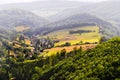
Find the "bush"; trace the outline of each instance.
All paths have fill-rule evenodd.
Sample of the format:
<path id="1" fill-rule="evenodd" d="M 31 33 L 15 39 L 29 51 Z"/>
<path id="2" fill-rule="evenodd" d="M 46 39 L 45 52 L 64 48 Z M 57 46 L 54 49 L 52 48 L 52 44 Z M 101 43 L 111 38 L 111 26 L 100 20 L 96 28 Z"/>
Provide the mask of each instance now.
<path id="1" fill-rule="evenodd" d="M 71 43 L 69 42 L 64 43 L 66 44 L 61 45 L 62 47 L 67 46 L 71 46 Z"/>

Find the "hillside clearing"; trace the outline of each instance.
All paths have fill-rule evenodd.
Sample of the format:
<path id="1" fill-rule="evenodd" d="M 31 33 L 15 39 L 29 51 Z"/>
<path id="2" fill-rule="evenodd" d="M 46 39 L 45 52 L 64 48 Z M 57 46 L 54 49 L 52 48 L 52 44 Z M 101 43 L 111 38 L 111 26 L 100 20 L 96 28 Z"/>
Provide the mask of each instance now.
<path id="1" fill-rule="evenodd" d="M 84 27 L 79 27 L 68 29 L 60 30 L 52 32 L 45 36 L 43 37 L 48 37 L 48 36 L 53 39 L 56 40 L 60 41 L 56 43 L 55 42 L 55 47 L 60 46 L 66 43 L 66 42 L 70 42 L 72 46 L 73 45 L 80 44 L 81 40 L 83 43 L 89 42 L 90 43 L 94 43 L 97 42 L 98 44 L 101 37 L 100 33 L 99 32 L 99 27 L 97 26 L 82 26 Z M 68 32 L 73 31 L 77 31 L 78 30 L 88 30 L 93 32 L 86 33 L 88 32 L 84 33 L 79 33 L 71 34 Z"/>
<path id="2" fill-rule="evenodd" d="M 78 45 L 65 47 L 58 47 L 44 50 L 44 53 L 42 54 L 44 57 L 49 56 L 55 55 L 58 51 L 59 52 L 64 49 L 67 51 L 65 52 L 69 52 L 74 50 L 74 48 L 79 49 L 81 46 L 83 50 L 91 49 L 97 46 L 97 44 L 86 44 L 84 45 Z"/>
<path id="3" fill-rule="evenodd" d="M 15 26 L 15 30 L 18 32 L 22 32 L 26 30 L 30 29 L 30 27 L 20 26 L 16 27 Z"/>

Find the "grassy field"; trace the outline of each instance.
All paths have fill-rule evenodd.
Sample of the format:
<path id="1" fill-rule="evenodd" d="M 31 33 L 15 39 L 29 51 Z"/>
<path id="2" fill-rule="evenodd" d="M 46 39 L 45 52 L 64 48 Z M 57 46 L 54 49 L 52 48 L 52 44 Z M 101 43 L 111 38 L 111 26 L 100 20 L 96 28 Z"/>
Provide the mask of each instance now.
<path id="1" fill-rule="evenodd" d="M 49 56 L 54 55 L 58 52 L 59 52 L 64 49 L 66 49 L 67 53 L 68 52 L 72 51 L 75 47 L 78 48 L 82 47 L 84 51 L 85 50 L 89 48 L 94 48 L 97 44 L 91 44 L 96 42 L 99 43 L 99 41 L 101 37 L 101 35 L 99 33 L 99 27 L 97 26 L 82 26 L 84 27 L 80 27 L 69 29 L 60 30 L 47 34 L 49 35 L 43 36 L 45 37 L 49 36 L 51 38 L 56 40 L 60 40 L 59 41 L 58 43 L 55 43 L 55 48 L 45 50 L 43 54 L 43 56 Z M 80 34 L 80 33 L 73 34 L 69 34 L 69 31 L 73 30 L 71 31 L 82 30 L 90 30 L 94 32 L 84 33 Z M 58 47 L 56 46 L 60 46 L 66 43 L 66 42 L 70 42 L 71 44 L 71 46 L 65 47 Z M 76 44 L 81 42 L 82 40 L 82 43 L 85 45 L 76 45 Z M 84 44 L 85 43 L 87 42 L 92 43 L 90 44 Z"/>
<path id="2" fill-rule="evenodd" d="M 48 37 L 52 38 L 56 40 L 59 40 L 61 42 L 55 43 L 55 46 L 59 46 L 66 43 L 66 42 L 70 42 L 72 46 L 73 45 L 74 45 L 81 42 L 82 40 L 83 43 L 88 42 L 90 43 L 99 42 L 101 35 L 100 37 L 99 31 L 99 27 L 97 26 L 85 26 L 83 27 L 79 27 L 70 29 L 66 29 L 57 31 L 50 33 L 47 35 L 45 36 L 50 36 Z M 86 33 L 78 34 L 80 33 L 74 34 L 69 34 L 69 30 L 70 31 L 72 30 L 76 31 L 77 30 L 90 30 L 95 32 Z"/>
<path id="3" fill-rule="evenodd" d="M 30 29 L 30 27 L 20 26 L 16 27 L 15 26 L 15 30 L 18 32 L 22 32 L 26 30 Z"/>
<path id="4" fill-rule="evenodd" d="M 44 57 L 54 55 L 58 52 L 59 52 L 64 49 L 67 51 L 65 52 L 69 52 L 73 50 L 74 48 L 79 49 L 81 46 L 83 50 L 85 50 L 93 48 L 98 44 L 86 44 L 84 45 L 78 45 L 65 47 L 58 47 L 50 49 L 46 49 L 43 54 Z"/>

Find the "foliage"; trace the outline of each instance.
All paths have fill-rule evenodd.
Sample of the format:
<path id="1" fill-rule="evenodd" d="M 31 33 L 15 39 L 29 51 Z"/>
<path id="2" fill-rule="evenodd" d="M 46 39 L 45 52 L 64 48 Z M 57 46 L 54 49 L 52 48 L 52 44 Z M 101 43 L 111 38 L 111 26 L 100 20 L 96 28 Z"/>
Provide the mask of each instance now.
<path id="1" fill-rule="evenodd" d="M 95 48 L 93 49 L 89 49 L 83 52 L 81 48 L 79 49 L 74 48 L 74 51 L 72 51 L 67 54 L 65 54 L 66 52 L 64 48 L 60 53 L 58 53 L 55 55 L 48 57 L 45 58 L 41 57 L 38 58 L 32 62 L 15 62 L 17 61 L 13 58 L 8 59 L 9 63 L 5 63 L 6 65 L 6 67 L 1 67 L 0 70 L 0 76 L 3 76 L 1 77 L 0 78 L 2 80 L 7 80 L 6 76 L 8 76 L 10 78 L 14 78 L 18 80 L 116 80 L 120 79 L 120 42 L 120 38 L 116 37 L 118 38 L 114 38 L 106 42 L 102 43 Z M 10 66 L 7 66 L 8 65 Z M 6 79 L 3 79 L 4 78 Z"/>
<path id="2" fill-rule="evenodd" d="M 79 34 L 83 33 L 87 33 L 94 32 L 96 31 L 86 30 L 77 30 L 75 31 L 69 31 L 69 34 L 74 34 L 79 33 Z"/>

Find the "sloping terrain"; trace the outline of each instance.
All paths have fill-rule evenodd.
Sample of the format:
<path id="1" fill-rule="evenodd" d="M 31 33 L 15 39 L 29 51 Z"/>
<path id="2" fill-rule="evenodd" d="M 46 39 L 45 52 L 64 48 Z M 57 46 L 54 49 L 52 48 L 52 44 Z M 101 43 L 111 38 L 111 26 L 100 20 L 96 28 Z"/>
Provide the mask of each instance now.
<path id="1" fill-rule="evenodd" d="M 14 36 L 16 32 L 15 32 L 12 30 L 1 27 L 0 28 L 0 42 L 2 40 L 6 40 L 10 39 Z"/>
<path id="2" fill-rule="evenodd" d="M 48 21 L 28 11 L 25 11 L 28 10 L 29 10 L 36 13 L 36 14 L 40 15 L 44 14 L 44 11 L 47 11 L 45 14 L 46 15 L 50 13 L 55 14 L 55 15 L 48 17 L 47 17 L 50 21 L 51 22 L 53 22 L 39 29 L 38 28 L 35 30 L 31 29 L 33 30 L 27 33 L 28 34 L 32 34 L 36 33 L 38 34 L 40 33 L 45 34 L 52 31 L 60 29 L 62 29 L 64 25 L 64 27 L 74 27 L 82 25 L 91 25 L 96 24 L 100 26 L 101 27 L 101 31 L 103 31 L 102 35 L 103 34 L 106 35 L 106 34 L 110 36 L 114 36 L 119 35 L 119 14 L 120 11 L 119 6 L 120 1 L 116 0 L 116 1 L 111 0 L 111 1 L 102 2 L 98 3 L 88 3 L 73 1 L 65 1 L 61 0 L 57 1 L 53 0 L 53 1 L 46 0 L 44 1 L 40 1 L 28 3 L 20 3 L 1 5 L 1 8 L 4 9 L 15 8 L 13 7 L 25 9 L 25 10 L 20 10 L 15 9 L 11 10 L 4 10 L 0 11 L 0 19 L 1 17 L 0 24 L 2 26 L 8 26 L 6 27 L 15 26 L 25 26 L 40 27 L 45 24 L 48 23 Z M 89 20 L 91 19 L 87 20 L 89 18 L 84 17 L 85 16 L 80 14 L 84 14 L 86 13 L 91 14 L 96 16 L 100 17 L 102 21 L 96 21 L 95 17 L 93 21 Z M 86 20 L 84 19 L 85 20 L 80 19 L 83 18 L 83 17 L 86 18 Z M 52 28 L 50 27 L 58 27 L 56 28 Z M 47 30 L 49 31 L 45 31 L 45 30 L 49 29 Z M 13 22 L 18 21 L 15 23 Z M 45 32 L 43 33 L 44 30 Z M 40 4 L 42 5 L 39 5 Z M 46 5 L 48 6 L 45 6 Z"/>
<path id="3" fill-rule="evenodd" d="M 38 29 L 34 32 L 38 34 L 43 34 L 44 35 L 54 31 L 65 29 L 73 28 L 83 26 L 91 26 L 96 25 L 100 27 L 100 33 L 104 35 L 106 35 L 110 37 L 118 35 L 118 31 L 116 27 L 114 27 L 111 23 L 97 17 L 89 14 L 76 14 L 78 15 L 74 15 L 67 18 L 63 20 L 57 21 L 44 26 L 44 28 L 42 28 Z"/>
<path id="4" fill-rule="evenodd" d="M 8 70 L 12 77 L 12 78 L 22 80 L 119 80 L 120 78 L 120 42 L 120 38 L 115 38 L 108 41 L 97 46 L 96 48 L 87 50 L 88 51 L 82 51 L 82 49 L 81 48 L 77 50 L 72 51 L 66 55 L 65 56 L 66 51 L 65 50 L 61 51 L 61 52 L 60 56 L 58 53 L 56 56 L 52 56 L 45 59 L 42 59 L 40 58 L 32 61 L 26 62 L 17 63 L 16 60 L 11 58 L 7 60 L 7 61 L 11 62 L 7 64 L 9 64 L 10 68 L 6 68 L 4 67 L 0 69 L 1 70 L 0 74 L 2 75 L 0 78 L 2 80 L 7 80 L 9 79 L 5 77 L 9 75 L 10 74 L 7 74 L 6 70 Z"/>
<path id="5" fill-rule="evenodd" d="M 19 26 L 25 26 L 33 28 L 42 26 L 43 25 L 47 23 L 48 21 L 47 20 L 36 15 L 31 12 L 25 10 L 19 9 L 11 9 L 7 10 L 1 10 L 0 13 L 0 26 L 7 28 L 13 28 Z"/>
<path id="6" fill-rule="evenodd" d="M 109 21 L 109 20 L 120 21 L 119 18 L 120 20 L 120 14 L 119 16 L 120 10 L 120 4 L 119 6 L 120 2 L 120 1 L 116 0 L 112 0 L 110 1 L 106 1 L 98 3 L 95 3 L 80 7 L 69 9 L 67 9 L 58 13 L 58 14 L 51 16 L 50 18 L 55 21 L 64 19 L 71 16 L 72 15 L 83 13 L 89 13 L 106 19 Z"/>
<path id="7" fill-rule="evenodd" d="M 5 29 L 3 30 L 8 32 L 8 34 L 9 34 L 10 31 L 12 34 L 15 34 L 15 32 L 20 31 L 21 28 L 22 30 L 23 26 L 25 30 L 27 30 L 27 32 L 25 32 L 25 33 L 29 34 L 28 32 L 44 25 L 48 23 L 48 20 L 45 19 L 41 17 L 36 15 L 33 13 L 32 12 L 20 9 L 10 9 L 6 10 L 0 10 L 0 27 L 1 25 L 0 30 Z M 0 35 L 2 36 L 6 35 L 6 37 L 9 37 L 10 35 L 3 34 Z M 1 30 L 0 32 L 1 33 Z"/>
<path id="8" fill-rule="evenodd" d="M 120 38 L 116 38 L 104 43 L 103 43 L 99 45 L 94 49 L 83 52 L 80 50 L 69 53 L 72 55 L 72 53 L 73 53 L 73 56 L 70 57 L 64 60 L 59 62 L 59 63 L 54 66 L 48 68 L 48 70 L 47 70 L 43 67 L 41 70 L 45 71 L 39 79 L 40 80 L 45 80 L 47 79 L 54 80 L 58 79 L 56 80 L 119 80 L 120 78 L 120 74 L 119 76 L 120 70 L 120 52 L 119 48 L 120 48 L 119 42 L 120 44 Z"/>
<path id="9" fill-rule="evenodd" d="M 44 36 L 41 36 L 46 38 L 49 37 L 51 39 L 55 40 L 53 41 L 58 41 L 54 43 L 54 48 L 48 49 L 47 49 L 43 52 L 45 53 L 41 55 L 46 56 L 51 56 L 56 54 L 56 52 L 60 52 L 61 50 L 66 49 L 67 53 L 68 52 L 72 51 L 75 47 L 78 48 L 81 46 L 83 49 L 84 47 L 84 50 L 95 47 L 98 43 L 99 45 L 99 43 L 101 39 L 101 34 L 99 32 L 99 27 L 97 26 L 82 26 L 80 27 L 68 29 L 65 29 L 52 32 Z"/>
<path id="10" fill-rule="evenodd" d="M 26 33 L 30 31 L 39 27 L 43 26 L 43 25 L 48 23 L 48 20 L 44 19 L 45 18 L 40 17 L 29 11 L 24 10 L 20 9 L 10 9 L 8 10 L 1 10 L 0 13 L 0 38 L 1 40 L 6 39 L 6 40 L 10 39 L 16 35 L 18 31 L 19 32 L 23 32 Z"/>
<path id="11" fill-rule="evenodd" d="M 75 1 L 60 0 L 39 0 L 41 1 L 36 1 L 25 3 L 18 3 L 10 4 L 0 5 L 1 9 L 0 7 L 0 11 L 2 9 L 7 9 L 18 8 L 28 10 L 33 12 L 41 16 L 42 14 L 43 17 L 47 17 L 48 16 L 53 15 L 65 9 L 77 7 L 80 6 L 78 7 L 89 4 L 90 3 L 87 3 Z"/>
<path id="12" fill-rule="evenodd" d="M 72 28 L 68 29 L 65 29 L 54 31 L 44 36 L 41 37 L 46 37 L 50 36 L 48 37 L 52 39 L 57 41 L 59 42 L 55 43 L 55 46 L 59 46 L 63 45 L 67 42 L 68 42 L 72 45 L 80 44 L 81 41 L 83 42 L 81 44 L 83 44 L 87 42 L 90 43 L 94 43 L 97 42 L 98 44 L 101 37 L 100 33 L 99 32 L 99 27 L 97 26 L 81 26 L 79 27 Z"/>

